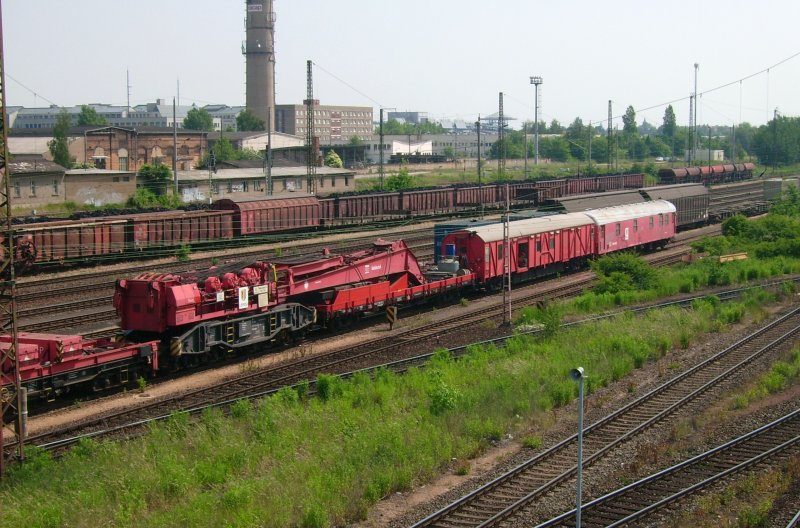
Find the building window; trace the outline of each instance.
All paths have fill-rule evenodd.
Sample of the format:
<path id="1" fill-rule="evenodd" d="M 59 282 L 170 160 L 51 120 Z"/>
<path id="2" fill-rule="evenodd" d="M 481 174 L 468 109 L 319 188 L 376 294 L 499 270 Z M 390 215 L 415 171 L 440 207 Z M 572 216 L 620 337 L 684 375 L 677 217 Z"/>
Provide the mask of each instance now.
<path id="1" fill-rule="evenodd" d="M 36 184 L 35 180 L 31 180 L 30 183 L 30 195 L 31 197 L 35 197 L 36 195 Z"/>
<path id="2" fill-rule="evenodd" d="M 345 182 L 344 180 L 345 187 L 349 186 L 349 176 L 347 175 L 345 175 Z"/>
<path id="3" fill-rule="evenodd" d="M 53 196 L 58 196 L 59 194 L 59 184 L 58 179 L 54 178 L 52 181 L 52 186 Z"/>
<path id="4" fill-rule="evenodd" d="M 129 182 L 130 180 L 130 176 L 123 176 L 122 179 L 123 182 Z"/>
<path id="5" fill-rule="evenodd" d="M 21 196 L 21 186 L 19 181 L 14 181 L 14 197 L 16 198 L 20 198 Z"/>
<path id="6" fill-rule="evenodd" d="M 334 174 L 331 178 L 331 187 L 336 187 L 336 177 Z"/>
<path id="7" fill-rule="evenodd" d="M 324 176 L 320 176 L 319 181 L 319 187 L 322 188 L 324 187 Z"/>
<path id="8" fill-rule="evenodd" d="M 248 192 L 249 188 L 249 182 L 247 181 L 243 181 L 242 184 L 242 192 Z"/>
<path id="9" fill-rule="evenodd" d="M 219 187 L 218 183 L 214 182 L 212 182 L 211 187 L 211 192 L 214 194 L 219 194 Z"/>
<path id="10" fill-rule="evenodd" d="M 127 171 L 128 169 L 128 158 L 126 157 L 120 157 L 119 160 L 119 170 L 123 171 Z"/>
<path id="11" fill-rule="evenodd" d="M 113 177 L 112 178 L 112 182 L 116 183 L 120 182 L 120 178 L 119 176 L 115 176 Z"/>
<path id="12" fill-rule="evenodd" d="M 232 193 L 233 191 L 233 183 L 229 181 L 228 183 L 227 181 L 227 191 L 228 193 Z"/>

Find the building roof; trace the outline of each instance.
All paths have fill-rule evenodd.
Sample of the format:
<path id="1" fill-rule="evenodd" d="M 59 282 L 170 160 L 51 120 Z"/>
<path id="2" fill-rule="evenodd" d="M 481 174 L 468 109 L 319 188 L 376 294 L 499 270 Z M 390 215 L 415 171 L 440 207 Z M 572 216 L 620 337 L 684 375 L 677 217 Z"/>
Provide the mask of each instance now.
<path id="1" fill-rule="evenodd" d="M 593 223 L 591 218 L 583 213 L 569 213 L 571 214 L 555 215 L 514 221 L 509 223 L 509 237 L 514 238 L 573 228 Z M 504 239 L 504 231 L 503 222 L 499 222 L 464 230 L 479 236 L 485 242 L 496 242 Z"/>
<path id="2" fill-rule="evenodd" d="M 664 200 L 657 200 L 653 201 L 635 204 L 623 205 L 587 211 L 584 213 L 591 218 L 599 225 L 603 225 L 652 215 L 672 213 L 676 212 L 675 206 L 671 203 Z"/>
<path id="3" fill-rule="evenodd" d="M 265 175 L 262 168 L 237 168 L 220 170 L 216 173 L 212 173 L 212 179 L 216 180 L 241 179 L 263 179 Z M 307 177 L 307 170 L 305 166 L 295 166 L 293 167 L 273 167 L 272 172 L 272 178 L 301 177 Z M 209 177 L 207 170 L 189 170 L 187 171 L 178 171 L 178 177 L 179 181 L 207 181 Z M 328 167 L 316 167 L 316 176 L 340 175 L 352 176 L 354 172 L 347 169 L 339 169 Z"/>
<path id="4" fill-rule="evenodd" d="M 53 172 L 64 173 L 66 169 L 62 166 L 52 161 L 46 160 L 40 156 L 34 155 L 16 155 L 8 164 L 11 174 L 55 173 Z"/>
<path id="5" fill-rule="evenodd" d="M 129 175 L 136 174 L 135 171 L 130 171 L 114 170 L 106 169 L 89 168 L 85 169 L 71 169 L 66 171 L 66 174 L 71 176 L 90 175 Z"/>

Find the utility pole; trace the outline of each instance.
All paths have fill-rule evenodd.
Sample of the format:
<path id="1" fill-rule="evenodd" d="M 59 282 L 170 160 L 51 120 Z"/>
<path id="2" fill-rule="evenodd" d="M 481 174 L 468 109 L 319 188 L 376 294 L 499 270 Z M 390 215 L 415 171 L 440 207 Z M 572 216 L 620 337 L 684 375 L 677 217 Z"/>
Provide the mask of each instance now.
<path id="1" fill-rule="evenodd" d="M 2 6 L 0 6 L 0 114 L 0 124 L 2 128 L 0 132 L 0 174 L 3 180 L 0 186 L 0 205 L 4 222 L 3 239 L 5 258 L 0 261 L 0 331 L 10 335 L 9 347 L 0 350 L 0 387 L 3 387 L 0 399 L 0 464 L 0 479 L 4 475 L 6 460 L 14 456 L 15 450 L 17 460 L 24 460 L 24 450 L 26 435 L 27 399 L 25 389 L 22 385 L 19 369 L 18 345 L 17 307 L 15 268 L 15 252 L 11 205 L 11 176 L 7 162 L 9 158 L 6 101 L 6 91 L 3 43 Z M 13 425 L 16 438 L 16 448 L 6 449 L 5 429 L 7 425 Z"/>
<path id="2" fill-rule="evenodd" d="M 535 86 L 535 122 L 534 127 L 535 133 L 535 159 L 534 164 L 537 165 L 539 164 L 539 121 L 538 117 L 539 105 L 538 97 L 539 87 L 543 82 L 542 76 L 530 76 L 530 83 Z"/>
<path id="3" fill-rule="evenodd" d="M 384 164 L 385 160 L 384 155 L 384 109 L 380 107 L 379 134 L 379 141 L 380 139 L 379 148 L 379 183 L 381 192 L 384 188 L 384 179 L 385 175 L 384 170 Z"/>
<path id="4" fill-rule="evenodd" d="M 482 177 L 481 154 L 481 119 L 479 114 L 477 122 L 475 123 L 477 132 L 477 171 L 480 196 L 480 218 L 483 219 L 484 215 L 484 204 L 482 190 Z"/>
<path id="5" fill-rule="evenodd" d="M 271 120 L 272 110 L 268 108 L 267 117 L 267 129 L 268 141 L 265 158 L 265 169 L 266 187 L 265 191 L 267 196 L 273 196 L 272 166 L 272 161 Z"/>
<path id="6" fill-rule="evenodd" d="M 699 63 L 694 63 L 694 98 L 693 131 L 693 160 L 696 156 L 696 153 L 698 148 L 697 121 L 697 107 L 699 106 L 699 102 L 697 88 L 697 80 L 699 65 Z"/>
<path id="7" fill-rule="evenodd" d="M 590 120 L 589 124 L 589 128 L 588 149 L 588 158 L 589 174 L 592 175 L 592 140 L 593 132 L 592 123 Z"/>
<path id="8" fill-rule="evenodd" d="M 174 194 L 177 199 L 179 191 L 178 186 L 177 154 L 177 131 L 176 108 L 176 100 L 177 99 L 173 98 L 173 150 L 172 163 L 173 167 L 174 187 Z"/>
<path id="9" fill-rule="evenodd" d="M 499 94 L 498 129 L 498 177 L 503 178 L 505 174 L 505 144 L 504 123 L 503 100 L 503 94 L 501 91 Z"/>
<path id="10" fill-rule="evenodd" d="M 612 157 L 612 118 L 613 120 L 612 111 L 612 100 L 608 100 L 608 119 L 607 123 L 608 161 L 608 170 L 611 171 Z"/>
<path id="11" fill-rule="evenodd" d="M 307 60 L 307 89 L 306 110 L 307 114 L 306 125 L 307 168 L 307 192 L 310 194 L 315 194 L 316 186 L 316 155 L 314 129 L 315 118 L 314 113 L 312 60 Z"/>
<path id="12" fill-rule="evenodd" d="M 503 257 L 504 273 L 503 277 L 506 284 L 503 285 L 504 298 L 504 325 L 510 325 L 512 312 L 511 307 L 511 260 L 512 256 L 511 252 L 509 219 L 510 215 L 510 188 L 508 184 L 505 185 L 506 203 L 506 208 L 503 226 L 504 226 L 504 246 Z"/>

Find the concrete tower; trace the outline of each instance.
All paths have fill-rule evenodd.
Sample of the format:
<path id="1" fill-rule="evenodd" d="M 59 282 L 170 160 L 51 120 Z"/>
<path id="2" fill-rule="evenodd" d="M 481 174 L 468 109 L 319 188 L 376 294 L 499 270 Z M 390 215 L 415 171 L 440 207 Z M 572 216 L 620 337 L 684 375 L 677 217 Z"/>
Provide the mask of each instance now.
<path id="1" fill-rule="evenodd" d="M 275 15 L 273 9 L 273 0 L 245 0 L 247 9 L 246 18 L 246 40 L 242 50 L 246 58 L 246 108 L 255 115 L 264 120 L 265 124 L 269 123 L 270 129 L 275 130 L 275 70 L 274 33 Z"/>

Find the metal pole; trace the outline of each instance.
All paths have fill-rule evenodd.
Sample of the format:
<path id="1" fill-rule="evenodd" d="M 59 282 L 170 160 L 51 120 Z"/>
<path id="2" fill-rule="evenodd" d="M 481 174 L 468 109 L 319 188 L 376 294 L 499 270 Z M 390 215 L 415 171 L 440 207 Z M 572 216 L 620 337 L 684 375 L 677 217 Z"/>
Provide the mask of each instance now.
<path id="1" fill-rule="evenodd" d="M 272 109 L 268 107 L 267 118 L 267 131 L 268 139 L 267 150 L 265 159 L 266 167 L 266 194 L 271 197 L 273 193 L 272 166 L 272 155 L 271 132 L 272 125 L 271 122 L 271 115 Z"/>
<path id="2" fill-rule="evenodd" d="M 506 212 L 504 220 L 504 274 L 507 279 L 507 284 L 504 288 L 504 303 L 507 307 L 507 310 L 504 310 L 504 323 L 510 326 L 512 313 L 511 306 L 511 252 L 509 219 L 510 215 L 510 188 L 508 184 L 505 185 L 506 199 Z"/>
<path id="3" fill-rule="evenodd" d="M 524 178 L 527 179 L 528 177 L 528 150 L 527 127 L 527 123 L 523 123 L 524 145 Z"/>
<path id="4" fill-rule="evenodd" d="M 476 122 L 477 136 L 477 168 L 480 197 L 480 218 L 483 219 L 484 215 L 484 202 L 482 192 L 482 178 L 481 155 L 481 145 L 480 122 L 480 114 Z"/>
<path id="5" fill-rule="evenodd" d="M 534 126 L 535 134 L 535 160 L 534 164 L 537 165 L 539 164 L 539 128 L 538 109 L 539 111 L 538 97 L 539 85 L 543 83 L 542 77 L 538 76 L 531 76 L 529 82 L 535 86 L 535 122 Z"/>
<path id="6" fill-rule="evenodd" d="M 177 99 L 173 98 L 173 158 L 172 163 L 173 167 L 174 187 L 174 193 L 177 199 L 178 193 L 178 182 L 177 159 L 177 132 L 176 109 L 176 100 Z"/>
<path id="7" fill-rule="evenodd" d="M 588 158 L 589 174 L 592 175 L 592 138 L 593 134 L 592 123 L 590 120 L 589 124 L 588 153 Z"/>
<path id="8" fill-rule="evenodd" d="M 578 443 L 576 477 L 576 527 L 581 528 L 582 492 L 582 477 L 583 455 L 583 440 L 584 398 L 584 370 L 581 366 L 570 371 L 570 377 L 579 383 L 578 413 Z"/>
<path id="9" fill-rule="evenodd" d="M 695 72 L 694 79 L 694 99 L 693 120 L 694 124 L 693 129 L 693 152 L 692 159 L 696 159 L 696 152 L 698 147 L 697 124 L 697 107 L 699 106 L 699 102 L 697 90 L 697 74 L 698 76 L 699 63 L 694 63 L 694 68 Z"/>
<path id="10" fill-rule="evenodd" d="M 383 126 L 384 120 L 384 109 L 380 107 L 379 135 L 380 142 L 379 147 L 379 182 L 381 192 L 384 188 L 384 130 Z"/>

